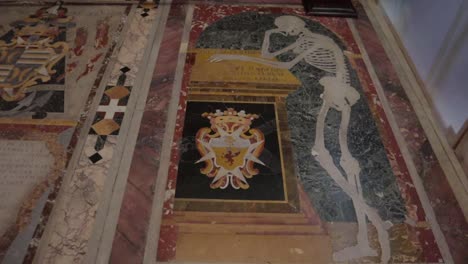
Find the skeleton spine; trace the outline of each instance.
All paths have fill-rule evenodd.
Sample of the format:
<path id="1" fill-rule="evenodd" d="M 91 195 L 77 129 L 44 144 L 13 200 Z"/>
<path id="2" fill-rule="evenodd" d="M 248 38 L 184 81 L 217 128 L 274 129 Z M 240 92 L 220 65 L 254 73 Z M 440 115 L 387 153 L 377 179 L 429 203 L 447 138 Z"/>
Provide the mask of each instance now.
<path id="1" fill-rule="evenodd" d="M 348 67 L 345 61 L 345 57 L 343 52 L 337 47 L 335 53 L 337 58 L 336 59 L 337 66 L 336 71 L 336 77 L 340 79 L 346 84 L 350 85 L 350 75 Z"/>

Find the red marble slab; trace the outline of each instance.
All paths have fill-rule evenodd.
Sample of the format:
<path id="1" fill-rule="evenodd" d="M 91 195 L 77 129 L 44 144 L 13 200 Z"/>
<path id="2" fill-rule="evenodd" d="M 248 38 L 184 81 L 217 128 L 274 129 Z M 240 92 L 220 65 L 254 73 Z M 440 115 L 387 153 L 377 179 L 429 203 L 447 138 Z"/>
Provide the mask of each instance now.
<path id="1" fill-rule="evenodd" d="M 185 5 L 173 5 L 170 11 L 162 41 L 144 112 L 128 178 L 112 249 L 110 263 L 142 263 L 151 211 L 154 187 L 159 166 L 160 153 L 167 119 L 167 111 L 173 87 L 175 71 L 177 65 L 178 55 L 186 14 Z"/>
<path id="2" fill-rule="evenodd" d="M 379 39 L 366 14 L 361 5 L 356 2 L 355 5 L 360 15 L 360 19 L 356 20 L 356 27 L 363 41 L 364 46 L 370 58 L 371 62 L 382 85 L 391 109 L 408 147 L 412 158 L 416 166 L 436 216 L 438 222 L 444 234 L 454 259 L 455 263 L 464 263 L 468 262 L 468 251 L 464 250 L 468 244 L 468 225 L 453 192 L 434 152 L 417 117 L 406 93 L 400 82 L 391 62 L 380 43 Z"/>

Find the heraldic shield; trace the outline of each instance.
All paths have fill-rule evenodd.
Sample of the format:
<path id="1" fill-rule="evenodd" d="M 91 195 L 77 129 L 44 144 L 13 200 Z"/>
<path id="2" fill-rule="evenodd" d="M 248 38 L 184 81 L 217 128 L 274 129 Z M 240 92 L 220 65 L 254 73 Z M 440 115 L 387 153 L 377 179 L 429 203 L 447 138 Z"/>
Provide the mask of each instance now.
<path id="1" fill-rule="evenodd" d="M 258 129 L 251 129 L 250 127 L 253 120 L 260 117 L 255 114 L 248 114 L 243 110 L 237 112 L 234 108 L 229 108 L 225 111 L 217 110 L 213 113 L 204 112 L 201 116 L 210 120 L 211 128 L 205 127 L 198 130 L 196 137 L 196 147 L 202 157 L 194 163 L 205 162 L 205 167 L 201 169 L 201 173 L 213 179 L 210 185 L 211 189 L 225 189 L 229 186 L 235 189 L 249 189 L 248 179 L 260 173 L 255 164 L 265 165 L 259 158 L 264 148 L 265 141 L 263 133 Z"/>

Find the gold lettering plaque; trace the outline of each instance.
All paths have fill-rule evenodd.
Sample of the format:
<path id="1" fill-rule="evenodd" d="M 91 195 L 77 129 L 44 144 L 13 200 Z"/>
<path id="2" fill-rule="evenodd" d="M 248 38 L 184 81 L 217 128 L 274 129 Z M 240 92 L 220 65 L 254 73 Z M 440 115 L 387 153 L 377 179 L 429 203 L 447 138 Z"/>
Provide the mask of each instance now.
<path id="1" fill-rule="evenodd" d="M 299 80 L 287 69 L 280 69 L 254 62 L 250 62 L 234 60 L 224 60 L 217 62 L 210 62 L 210 58 L 214 55 L 221 54 L 239 55 L 255 57 L 261 57 L 260 51 L 256 50 L 237 50 L 215 49 L 195 49 L 190 52 L 195 54 L 195 62 L 192 71 L 190 82 L 190 87 L 214 87 L 247 88 L 269 89 L 273 90 L 277 89 L 282 90 L 296 90 L 301 84 Z"/>

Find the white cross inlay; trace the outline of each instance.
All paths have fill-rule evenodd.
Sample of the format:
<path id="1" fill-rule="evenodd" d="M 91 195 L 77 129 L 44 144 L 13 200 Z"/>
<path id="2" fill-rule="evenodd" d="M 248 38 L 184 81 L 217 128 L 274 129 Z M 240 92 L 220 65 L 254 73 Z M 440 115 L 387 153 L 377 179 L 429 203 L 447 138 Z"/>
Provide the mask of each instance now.
<path id="1" fill-rule="evenodd" d="M 98 111 L 101 112 L 105 112 L 105 116 L 104 119 L 113 119 L 115 113 L 118 112 L 125 112 L 126 108 L 126 106 L 118 106 L 118 103 L 119 99 L 111 99 L 109 105 L 101 105 L 98 107 Z"/>

